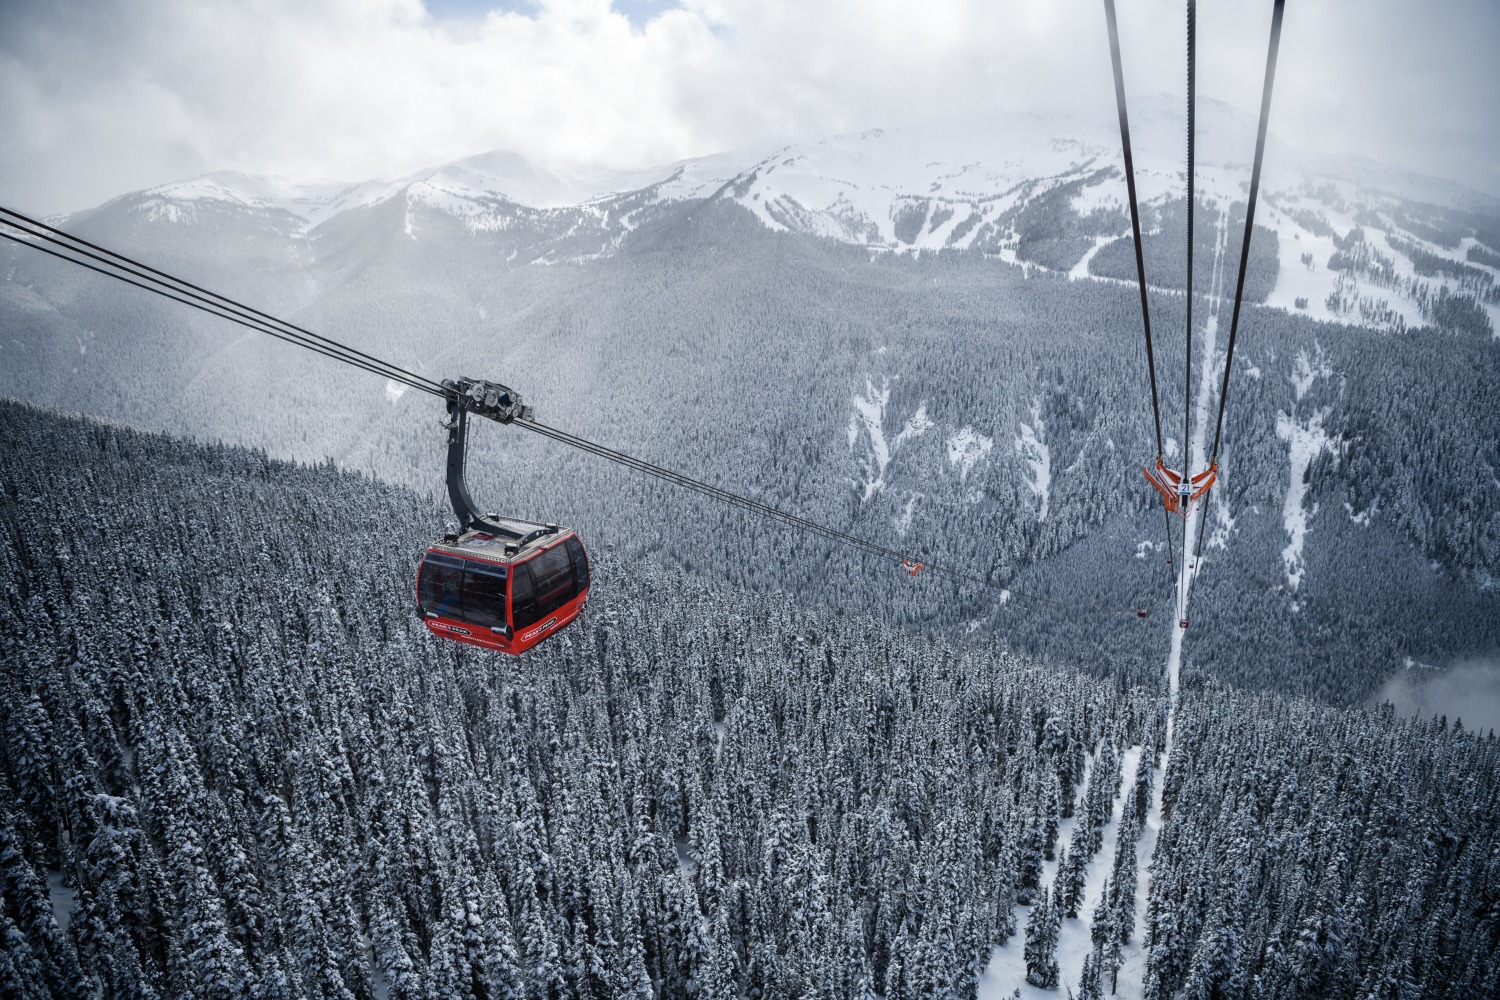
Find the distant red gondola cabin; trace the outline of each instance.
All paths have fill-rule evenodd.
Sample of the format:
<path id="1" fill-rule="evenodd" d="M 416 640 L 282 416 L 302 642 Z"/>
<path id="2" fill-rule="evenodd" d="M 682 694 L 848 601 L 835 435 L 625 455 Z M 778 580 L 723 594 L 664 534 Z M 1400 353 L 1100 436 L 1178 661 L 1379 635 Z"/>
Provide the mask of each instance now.
<path id="1" fill-rule="evenodd" d="M 496 524 L 517 533 L 509 538 L 476 530 L 449 537 L 427 549 L 418 569 L 417 602 L 426 626 L 437 636 L 517 656 L 560 631 L 575 619 L 586 602 L 590 579 L 587 553 L 573 530 L 496 517 Z"/>

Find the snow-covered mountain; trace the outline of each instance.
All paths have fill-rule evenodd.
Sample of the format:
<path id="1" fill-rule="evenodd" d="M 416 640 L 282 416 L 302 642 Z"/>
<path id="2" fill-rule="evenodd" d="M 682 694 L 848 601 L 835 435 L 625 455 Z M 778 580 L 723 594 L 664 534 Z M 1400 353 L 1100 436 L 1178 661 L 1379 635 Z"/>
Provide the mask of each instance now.
<path id="1" fill-rule="evenodd" d="M 530 232 L 541 238 L 515 248 L 519 262 L 554 263 L 617 253 L 624 236 L 670 205 L 709 200 L 736 202 L 771 229 L 811 234 L 887 253 L 971 249 L 1082 278 L 1134 279 L 1122 239 L 1129 235 L 1117 127 L 1114 120 L 1016 114 L 983 121 L 872 130 L 787 146 L 738 150 L 637 171 L 539 166 L 512 152 L 491 152 L 393 178 L 353 184 L 299 183 L 223 172 L 158 187 L 120 200 L 153 221 L 181 220 L 211 206 L 283 218 L 290 229 L 305 232 L 355 211 L 403 204 L 405 235 L 422 239 L 413 210 L 436 209 L 476 232 Z M 1307 153 L 1271 140 L 1257 222 L 1266 231 L 1254 249 L 1262 273 L 1250 290 L 1255 299 L 1322 320 L 1350 321 L 1382 329 L 1461 324 L 1500 332 L 1500 202 L 1456 185 L 1356 158 Z M 1132 123 L 1138 187 L 1147 218 L 1151 282 L 1162 288 L 1183 288 L 1180 245 L 1185 193 L 1185 120 L 1177 103 L 1161 97 L 1138 103 Z M 1254 116 L 1221 103 L 1203 100 L 1199 110 L 1197 188 L 1202 241 L 1237 245 L 1256 127 Z M 1222 276 L 1208 291 L 1228 294 Z"/>
<path id="2" fill-rule="evenodd" d="M 1154 444 L 1114 122 L 1016 116 L 974 126 L 934 125 L 720 154 L 632 174 L 545 168 L 499 153 L 366 184 L 302 184 L 222 174 L 126 196 L 65 221 L 68 230 L 434 378 L 474 374 L 515 384 L 548 422 L 877 541 L 1004 581 L 1007 591 L 1136 608 L 1161 593 L 1161 513 L 1139 473 Z M 1500 639 L 1493 607 L 1500 543 L 1496 506 L 1494 286 L 1500 217 L 1481 196 L 1365 163 L 1310 156 L 1273 144 L 1248 274 L 1252 308 L 1244 316 L 1226 420 L 1224 470 L 1205 543 L 1226 571 L 1205 576 L 1194 606 L 1220 627 L 1194 631 L 1193 646 L 1224 675 L 1350 703 L 1368 695 L 1397 664 L 1489 655 Z M 222 323 L 11 245 L 0 250 L 0 393 L 311 461 L 325 458 L 424 490 L 441 481 L 441 442 L 431 401 Z M 1086 661 L 1096 649 L 1122 677 L 1151 678 L 1161 669 L 1101 624 L 1049 616 L 1051 606 L 965 595 L 939 606 L 856 560 L 782 563 L 786 537 L 654 494 L 615 469 L 498 433 L 473 485 L 496 505 L 571 524 L 629 554 L 952 632 L 995 631 L 1034 655 Z M 1140 102 L 1133 123 L 1145 209 L 1167 461 L 1203 450 L 1195 430 L 1182 440 L 1183 125 L 1170 103 Z M 1196 289 L 1229 292 L 1255 122 L 1236 110 L 1205 104 L 1201 115 Z M 1193 411 L 1199 429 L 1213 419 L 1228 325 L 1218 299 L 1199 309 Z M 1340 636 L 1309 671 L 1308 622 Z M 1250 664 L 1239 647 L 1252 634 L 1264 655 Z"/>
<path id="3" fill-rule="evenodd" d="M 368 208 L 400 197 L 445 208 L 464 218 L 477 218 L 479 206 L 501 202 L 536 209 L 576 207 L 602 198 L 657 184 L 673 173 L 675 166 L 634 172 L 584 168 L 541 168 L 514 151 L 492 151 L 392 178 L 350 183 L 323 180 L 310 182 L 224 171 L 155 187 L 139 193 L 139 210 L 168 219 L 207 203 L 230 205 L 253 211 L 291 214 L 310 228 L 351 209 Z"/>

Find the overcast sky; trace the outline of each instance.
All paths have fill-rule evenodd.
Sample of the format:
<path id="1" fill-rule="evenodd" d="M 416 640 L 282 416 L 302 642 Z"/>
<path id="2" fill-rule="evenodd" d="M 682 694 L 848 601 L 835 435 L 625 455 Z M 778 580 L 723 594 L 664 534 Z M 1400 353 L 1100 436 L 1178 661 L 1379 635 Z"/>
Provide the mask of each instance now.
<path id="1" fill-rule="evenodd" d="M 220 169 L 347 181 L 386 176 L 489 149 L 511 148 L 540 161 L 645 166 L 761 141 L 819 138 L 843 131 L 1017 110 L 1111 111 L 1113 99 L 1102 0 L 426 0 L 0 0 L 0 204 L 46 214 L 88 207 L 123 192 Z M 1500 101 L 1495 100 L 1500 0 L 1289 0 L 1271 128 L 1282 140 L 1308 149 L 1359 153 L 1500 194 Z M 1272 4 L 1268 0 L 1202 0 L 1199 13 L 1200 92 L 1251 110 L 1257 109 Z M 1184 16 L 1182 0 L 1117 0 L 1130 93 L 1183 92 Z"/>

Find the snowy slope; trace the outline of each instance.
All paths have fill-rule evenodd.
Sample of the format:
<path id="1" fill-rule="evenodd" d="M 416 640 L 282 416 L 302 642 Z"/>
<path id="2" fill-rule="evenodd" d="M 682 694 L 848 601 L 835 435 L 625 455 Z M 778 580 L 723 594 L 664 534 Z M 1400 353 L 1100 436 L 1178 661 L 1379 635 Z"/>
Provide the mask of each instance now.
<path id="1" fill-rule="evenodd" d="M 678 177 L 658 188 L 661 198 L 725 198 L 741 204 L 770 228 L 796 230 L 885 251 L 980 249 L 1014 261 L 1032 223 L 1021 214 L 1056 190 L 1067 193 L 1067 213 L 1050 208 L 1040 224 L 1083 234 L 1082 257 L 1065 269 L 1074 277 L 1097 276 L 1090 261 L 1106 242 L 1129 235 L 1117 126 L 1113 120 L 1011 114 L 982 123 L 870 131 L 786 147 L 756 161 L 727 183 Z M 1492 331 L 1500 331 L 1500 272 L 1484 262 L 1500 240 L 1500 203 L 1450 184 L 1356 159 L 1305 153 L 1269 140 L 1257 224 L 1277 232 L 1277 268 L 1268 304 L 1321 319 L 1391 329 L 1434 322 L 1430 302 L 1445 292 L 1467 295 L 1489 316 Z M 1196 193 L 1206 218 L 1225 212 L 1245 199 L 1256 132 L 1255 117 L 1219 102 L 1203 101 L 1198 113 Z M 1137 186 L 1144 207 L 1163 209 L 1185 197 L 1185 120 L 1175 103 L 1160 98 L 1139 102 L 1132 118 Z M 1341 243 L 1360 238 L 1370 251 L 1351 265 L 1335 260 Z"/>
<path id="2" fill-rule="evenodd" d="M 768 227 L 801 229 L 881 247 L 934 249 L 973 246 L 976 219 L 989 220 L 1059 184 L 1093 177 L 1073 205 L 1076 211 L 1125 207 L 1124 188 L 1118 174 L 1119 136 L 1113 121 L 1015 113 L 980 122 L 872 130 L 783 148 L 744 169 L 724 193 L 757 214 Z M 1133 124 L 1139 193 L 1143 200 L 1156 201 L 1181 191 L 1181 150 L 1186 138 L 1181 118 L 1160 99 L 1146 102 Z M 1211 145 L 1237 148 L 1231 140 L 1246 140 L 1244 160 L 1254 141 L 1253 122 L 1226 106 L 1214 105 L 1199 126 L 1199 140 L 1226 137 Z M 1229 198 L 1238 177 L 1209 161 L 1199 185 Z M 703 187 L 668 184 L 662 193 L 678 197 L 705 197 L 712 193 Z M 1116 170 L 1112 178 L 1094 177 L 1100 170 Z"/>

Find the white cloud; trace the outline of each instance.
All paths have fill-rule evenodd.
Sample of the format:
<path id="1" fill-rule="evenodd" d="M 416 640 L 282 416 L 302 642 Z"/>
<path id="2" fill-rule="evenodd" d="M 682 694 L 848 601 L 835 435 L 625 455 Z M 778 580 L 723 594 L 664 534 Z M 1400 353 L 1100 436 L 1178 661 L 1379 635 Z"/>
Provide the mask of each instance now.
<path id="1" fill-rule="evenodd" d="M 0 201 L 40 211 L 80 208 L 132 188 L 217 169 L 356 179 L 389 174 L 492 148 L 512 148 L 538 160 L 641 166 L 769 139 L 811 138 L 852 129 L 944 118 L 982 119 L 985 112 L 1054 106 L 1107 112 L 1113 103 L 1102 4 L 1091 0 L 689 0 L 661 10 L 630 0 L 623 14 L 606 0 L 512 0 L 489 14 L 435 19 L 418 0 L 76 0 L 67 4 L 0 4 L 0 114 L 9 138 L 0 148 Z M 1366 153 L 1500 191 L 1487 54 L 1500 39 L 1500 5 L 1476 0 L 1433 6 L 1373 0 L 1354 10 L 1335 0 L 1301 0 L 1288 10 L 1273 129 L 1292 144 Z M 1270 4 L 1205 4 L 1200 14 L 1200 91 L 1246 108 L 1257 107 Z M 1127 77 L 1132 94 L 1183 90 L 1183 14 L 1178 0 L 1119 0 Z"/>

